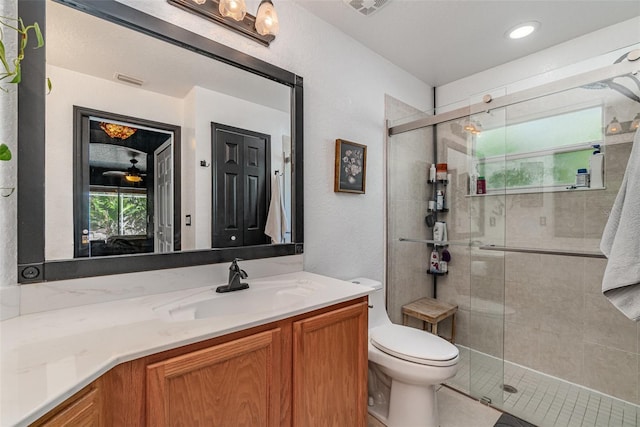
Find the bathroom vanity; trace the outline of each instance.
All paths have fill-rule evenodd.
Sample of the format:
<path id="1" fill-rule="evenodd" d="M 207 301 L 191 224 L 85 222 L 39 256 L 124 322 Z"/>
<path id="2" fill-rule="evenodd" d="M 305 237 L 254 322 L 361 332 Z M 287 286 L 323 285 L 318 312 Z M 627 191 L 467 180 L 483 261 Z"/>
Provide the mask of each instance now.
<path id="1" fill-rule="evenodd" d="M 366 426 L 367 332 L 367 297 L 369 288 L 305 272 L 298 272 L 251 281 L 250 289 L 219 296 L 210 287 L 24 316 L 3 322 L 2 331 L 12 344 L 3 347 L 2 400 L 0 424 L 5 425 L 87 425 L 262 425 L 266 426 L 343 425 Z M 261 310 L 243 311 L 242 302 L 252 307 L 252 292 L 267 306 Z M 232 308 L 217 314 L 204 311 L 209 300 L 217 307 L 219 301 Z M 39 330 L 39 326 L 56 328 L 55 336 Z M 30 330 L 34 333 L 16 341 L 10 338 Z M 277 303 L 284 294 L 286 303 Z"/>

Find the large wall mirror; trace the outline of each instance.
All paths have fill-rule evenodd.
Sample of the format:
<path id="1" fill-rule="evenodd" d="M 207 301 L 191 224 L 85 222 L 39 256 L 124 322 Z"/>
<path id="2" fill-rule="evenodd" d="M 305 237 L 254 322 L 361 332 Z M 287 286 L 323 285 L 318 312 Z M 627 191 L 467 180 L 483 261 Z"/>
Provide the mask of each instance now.
<path id="1" fill-rule="evenodd" d="M 251 259 L 302 253 L 302 78 L 112 0 L 19 0 L 20 13 L 25 22 L 38 21 L 45 29 L 46 49 L 36 50 L 26 60 L 19 92 L 19 197 L 18 264 L 19 281 L 24 283 L 223 262 L 236 258 Z M 45 94 L 45 78 L 52 80 L 54 90 Z M 266 225 L 277 223 L 277 233 Z"/>

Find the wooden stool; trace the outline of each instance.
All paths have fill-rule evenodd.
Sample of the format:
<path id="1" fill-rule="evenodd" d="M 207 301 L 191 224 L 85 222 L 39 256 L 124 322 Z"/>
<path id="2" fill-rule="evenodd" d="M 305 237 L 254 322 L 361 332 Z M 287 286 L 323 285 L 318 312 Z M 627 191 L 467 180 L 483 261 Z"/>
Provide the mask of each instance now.
<path id="1" fill-rule="evenodd" d="M 459 306 L 453 305 L 430 298 L 423 298 L 405 305 L 402 307 L 403 321 L 403 325 L 408 326 L 409 316 L 419 319 L 423 321 L 423 330 L 427 330 L 427 323 L 430 327 L 428 331 L 438 336 L 437 328 L 439 322 L 451 316 L 452 317 L 451 336 L 449 340 L 451 343 L 455 343 L 455 314 Z"/>

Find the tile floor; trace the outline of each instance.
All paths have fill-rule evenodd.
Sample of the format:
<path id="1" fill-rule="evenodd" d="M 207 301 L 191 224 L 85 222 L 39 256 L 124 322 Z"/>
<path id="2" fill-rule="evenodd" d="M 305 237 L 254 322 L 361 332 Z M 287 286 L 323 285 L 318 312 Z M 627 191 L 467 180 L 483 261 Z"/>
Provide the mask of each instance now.
<path id="1" fill-rule="evenodd" d="M 640 406 L 573 384 L 509 362 L 504 363 L 499 359 L 459 346 L 461 355 L 460 368 L 456 377 L 448 384 L 462 392 L 478 396 L 488 396 L 493 406 L 541 427 L 637 427 L 640 423 Z M 505 383 L 515 387 L 518 393 L 507 393 L 501 389 L 503 374 Z"/>

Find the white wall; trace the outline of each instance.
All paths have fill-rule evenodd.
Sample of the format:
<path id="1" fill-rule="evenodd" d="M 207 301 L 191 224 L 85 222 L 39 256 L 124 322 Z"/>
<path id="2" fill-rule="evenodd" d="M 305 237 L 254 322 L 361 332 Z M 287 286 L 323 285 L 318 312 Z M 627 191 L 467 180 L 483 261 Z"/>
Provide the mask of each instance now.
<path id="1" fill-rule="evenodd" d="M 17 196 L 15 192 L 11 197 L 0 197 L 0 320 L 16 316 L 19 308 L 19 288 L 12 286 L 17 280 L 17 235 L 15 231 L 17 227 Z M 10 85 L 3 82 L 2 86 L 7 92 L 0 92 L 0 142 L 8 145 L 14 156 L 10 162 L 0 161 L 0 187 L 15 187 L 17 183 L 17 91 L 16 85 Z M 0 16 L 17 16 L 17 2 L 13 0 L 2 0 L 0 4 Z M 17 38 L 5 36 L 3 40 L 8 57 L 13 56 L 16 51 Z M 0 195 L 6 195 L 10 191 L 0 190 Z"/>
<path id="2" fill-rule="evenodd" d="M 165 2 L 144 0 L 120 0 L 125 3 L 236 49 L 298 74 L 304 78 L 304 138 L 305 270 L 340 278 L 367 276 L 379 280 L 383 279 L 384 250 L 383 243 L 383 216 L 384 196 L 383 187 L 384 95 L 388 94 L 423 111 L 431 106 L 431 92 L 429 87 L 305 10 L 290 0 L 279 1 L 276 5 L 280 19 L 280 33 L 270 47 L 266 48 L 210 22 L 178 9 Z M 335 138 L 353 141 L 368 146 L 366 195 L 333 193 Z M 255 6 L 248 4 L 249 11 Z"/>

